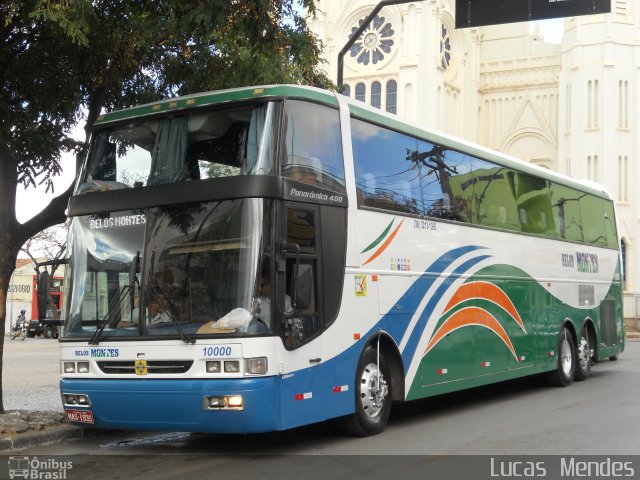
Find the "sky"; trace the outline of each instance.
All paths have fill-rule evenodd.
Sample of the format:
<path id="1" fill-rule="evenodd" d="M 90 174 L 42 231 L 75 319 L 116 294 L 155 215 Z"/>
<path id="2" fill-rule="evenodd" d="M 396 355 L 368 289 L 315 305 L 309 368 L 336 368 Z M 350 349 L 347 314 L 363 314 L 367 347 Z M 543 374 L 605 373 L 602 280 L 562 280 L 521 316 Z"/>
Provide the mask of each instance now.
<path id="1" fill-rule="evenodd" d="M 60 176 L 53 177 L 54 188 L 53 192 L 46 193 L 46 185 L 36 185 L 36 188 L 30 187 L 25 189 L 23 185 L 18 185 L 16 196 L 16 215 L 19 222 L 23 223 L 27 221 L 46 207 L 51 200 L 67 189 L 70 184 L 74 181 L 75 173 L 75 155 L 63 153 L 61 160 L 62 172 Z M 83 139 L 84 134 L 82 131 L 82 136 L 74 135 L 79 139 Z"/>
<path id="2" fill-rule="evenodd" d="M 38 185 L 36 189 L 31 187 L 25 190 L 23 186 L 18 186 L 17 194 L 16 211 L 17 218 L 22 224 L 38 213 L 56 196 L 65 191 L 68 186 L 74 181 L 75 169 L 75 159 L 73 155 L 64 154 L 61 161 L 63 171 L 61 175 L 54 178 L 54 192 L 45 193 L 46 189 L 44 185 Z M 540 24 L 540 31 L 545 41 L 552 43 L 560 43 L 562 37 L 563 27 L 563 19 L 552 19 L 543 21 L 531 22 L 531 29 L 533 30 L 536 24 Z M 84 138 L 83 125 L 80 125 L 77 132 L 73 134 L 80 139 Z"/>

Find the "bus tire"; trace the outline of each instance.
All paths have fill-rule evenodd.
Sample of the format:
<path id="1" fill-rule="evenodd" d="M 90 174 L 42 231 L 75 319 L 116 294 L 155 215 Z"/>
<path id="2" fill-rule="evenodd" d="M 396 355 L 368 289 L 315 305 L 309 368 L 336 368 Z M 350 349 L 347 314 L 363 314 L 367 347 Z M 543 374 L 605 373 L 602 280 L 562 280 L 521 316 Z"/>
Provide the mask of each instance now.
<path id="1" fill-rule="evenodd" d="M 556 364 L 556 368 L 546 374 L 546 379 L 549 384 L 553 386 L 564 387 L 571 385 L 575 376 L 576 366 L 576 351 L 572 334 L 566 327 L 562 327 L 558 339 L 557 357 Z"/>
<path id="2" fill-rule="evenodd" d="M 590 375 L 592 360 L 591 338 L 586 326 L 583 329 L 579 339 L 576 351 L 577 353 L 575 376 L 574 379 L 577 381 L 585 381 Z"/>
<path id="3" fill-rule="evenodd" d="M 48 326 L 44 329 L 43 335 L 45 338 L 50 339 L 54 338 L 54 332 L 52 328 Z"/>
<path id="4" fill-rule="evenodd" d="M 392 400 L 391 372 L 382 352 L 379 357 L 379 369 L 377 363 L 377 353 L 374 347 L 370 346 L 365 349 L 358 363 L 355 386 L 355 413 L 341 419 L 342 430 L 347 434 L 360 437 L 375 435 L 382 432 L 386 426 L 390 412 Z M 379 370 L 382 387 L 376 392 L 375 386 Z"/>
<path id="5" fill-rule="evenodd" d="M 618 355 L 616 354 L 614 355 L 609 356 L 609 360 L 612 361 L 617 361 L 618 359 Z"/>

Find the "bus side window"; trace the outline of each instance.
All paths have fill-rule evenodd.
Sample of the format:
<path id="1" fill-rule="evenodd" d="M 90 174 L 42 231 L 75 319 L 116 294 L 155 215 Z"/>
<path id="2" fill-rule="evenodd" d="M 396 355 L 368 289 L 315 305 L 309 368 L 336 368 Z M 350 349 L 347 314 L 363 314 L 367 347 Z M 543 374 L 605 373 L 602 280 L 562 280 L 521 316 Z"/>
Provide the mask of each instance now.
<path id="1" fill-rule="evenodd" d="M 282 175 L 295 180 L 341 192 L 345 190 L 345 178 L 339 116 L 338 110 L 331 108 L 307 102 L 288 100 L 285 105 L 284 122 L 285 135 L 282 147 L 284 155 L 282 169 Z"/>

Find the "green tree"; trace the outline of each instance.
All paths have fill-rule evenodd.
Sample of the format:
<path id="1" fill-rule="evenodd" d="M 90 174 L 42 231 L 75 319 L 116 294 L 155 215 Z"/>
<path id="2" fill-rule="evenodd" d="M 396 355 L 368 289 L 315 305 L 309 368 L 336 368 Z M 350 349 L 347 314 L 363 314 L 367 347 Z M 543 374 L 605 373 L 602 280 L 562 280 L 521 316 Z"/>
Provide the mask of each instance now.
<path id="1" fill-rule="evenodd" d="M 228 87 L 274 83 L 298 83 L 333 88 L 329 80 L 318 70 L 320 47 L 300 13 L 300 6 L 315 13 L 314 0 L 203 0 L 196 2 L 177 0 L 22 0 L 0 0 L 0 166 L 0 372 L 5 327 L 7 290 L 19 249 L 32 236 L 50 226 L 65 221 L 64 212 L 72 187 L 55 198 L 43 211 L 22 225 L 16 218 L 16 188 L 42 184 L 52 190 L 52 178 L 61 172 L 61 151 L 75 152 L 78 159 L 83 157 L 87 143 L 74 140 L 69 132 L 79 121 L 91 125 L 102 111 L 117 109 L 172 96 Z M 0 413 L 5 411 L 0 388 Z"/>

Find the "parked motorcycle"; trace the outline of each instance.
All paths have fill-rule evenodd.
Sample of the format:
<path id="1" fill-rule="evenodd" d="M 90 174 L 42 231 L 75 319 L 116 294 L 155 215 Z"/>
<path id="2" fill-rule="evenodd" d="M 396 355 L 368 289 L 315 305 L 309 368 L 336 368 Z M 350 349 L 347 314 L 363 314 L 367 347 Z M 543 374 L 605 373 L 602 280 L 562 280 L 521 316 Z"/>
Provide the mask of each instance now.
<path id="1" fill-rule="evenodd" d="M 11 334 L 11 341 L 18 337 L 23 340 L 27 337 L 29 328 L 29 323 L 26 319 L 26 310 L 22 310 L 16 321 L 16 322 L 12 329 Z"/>

